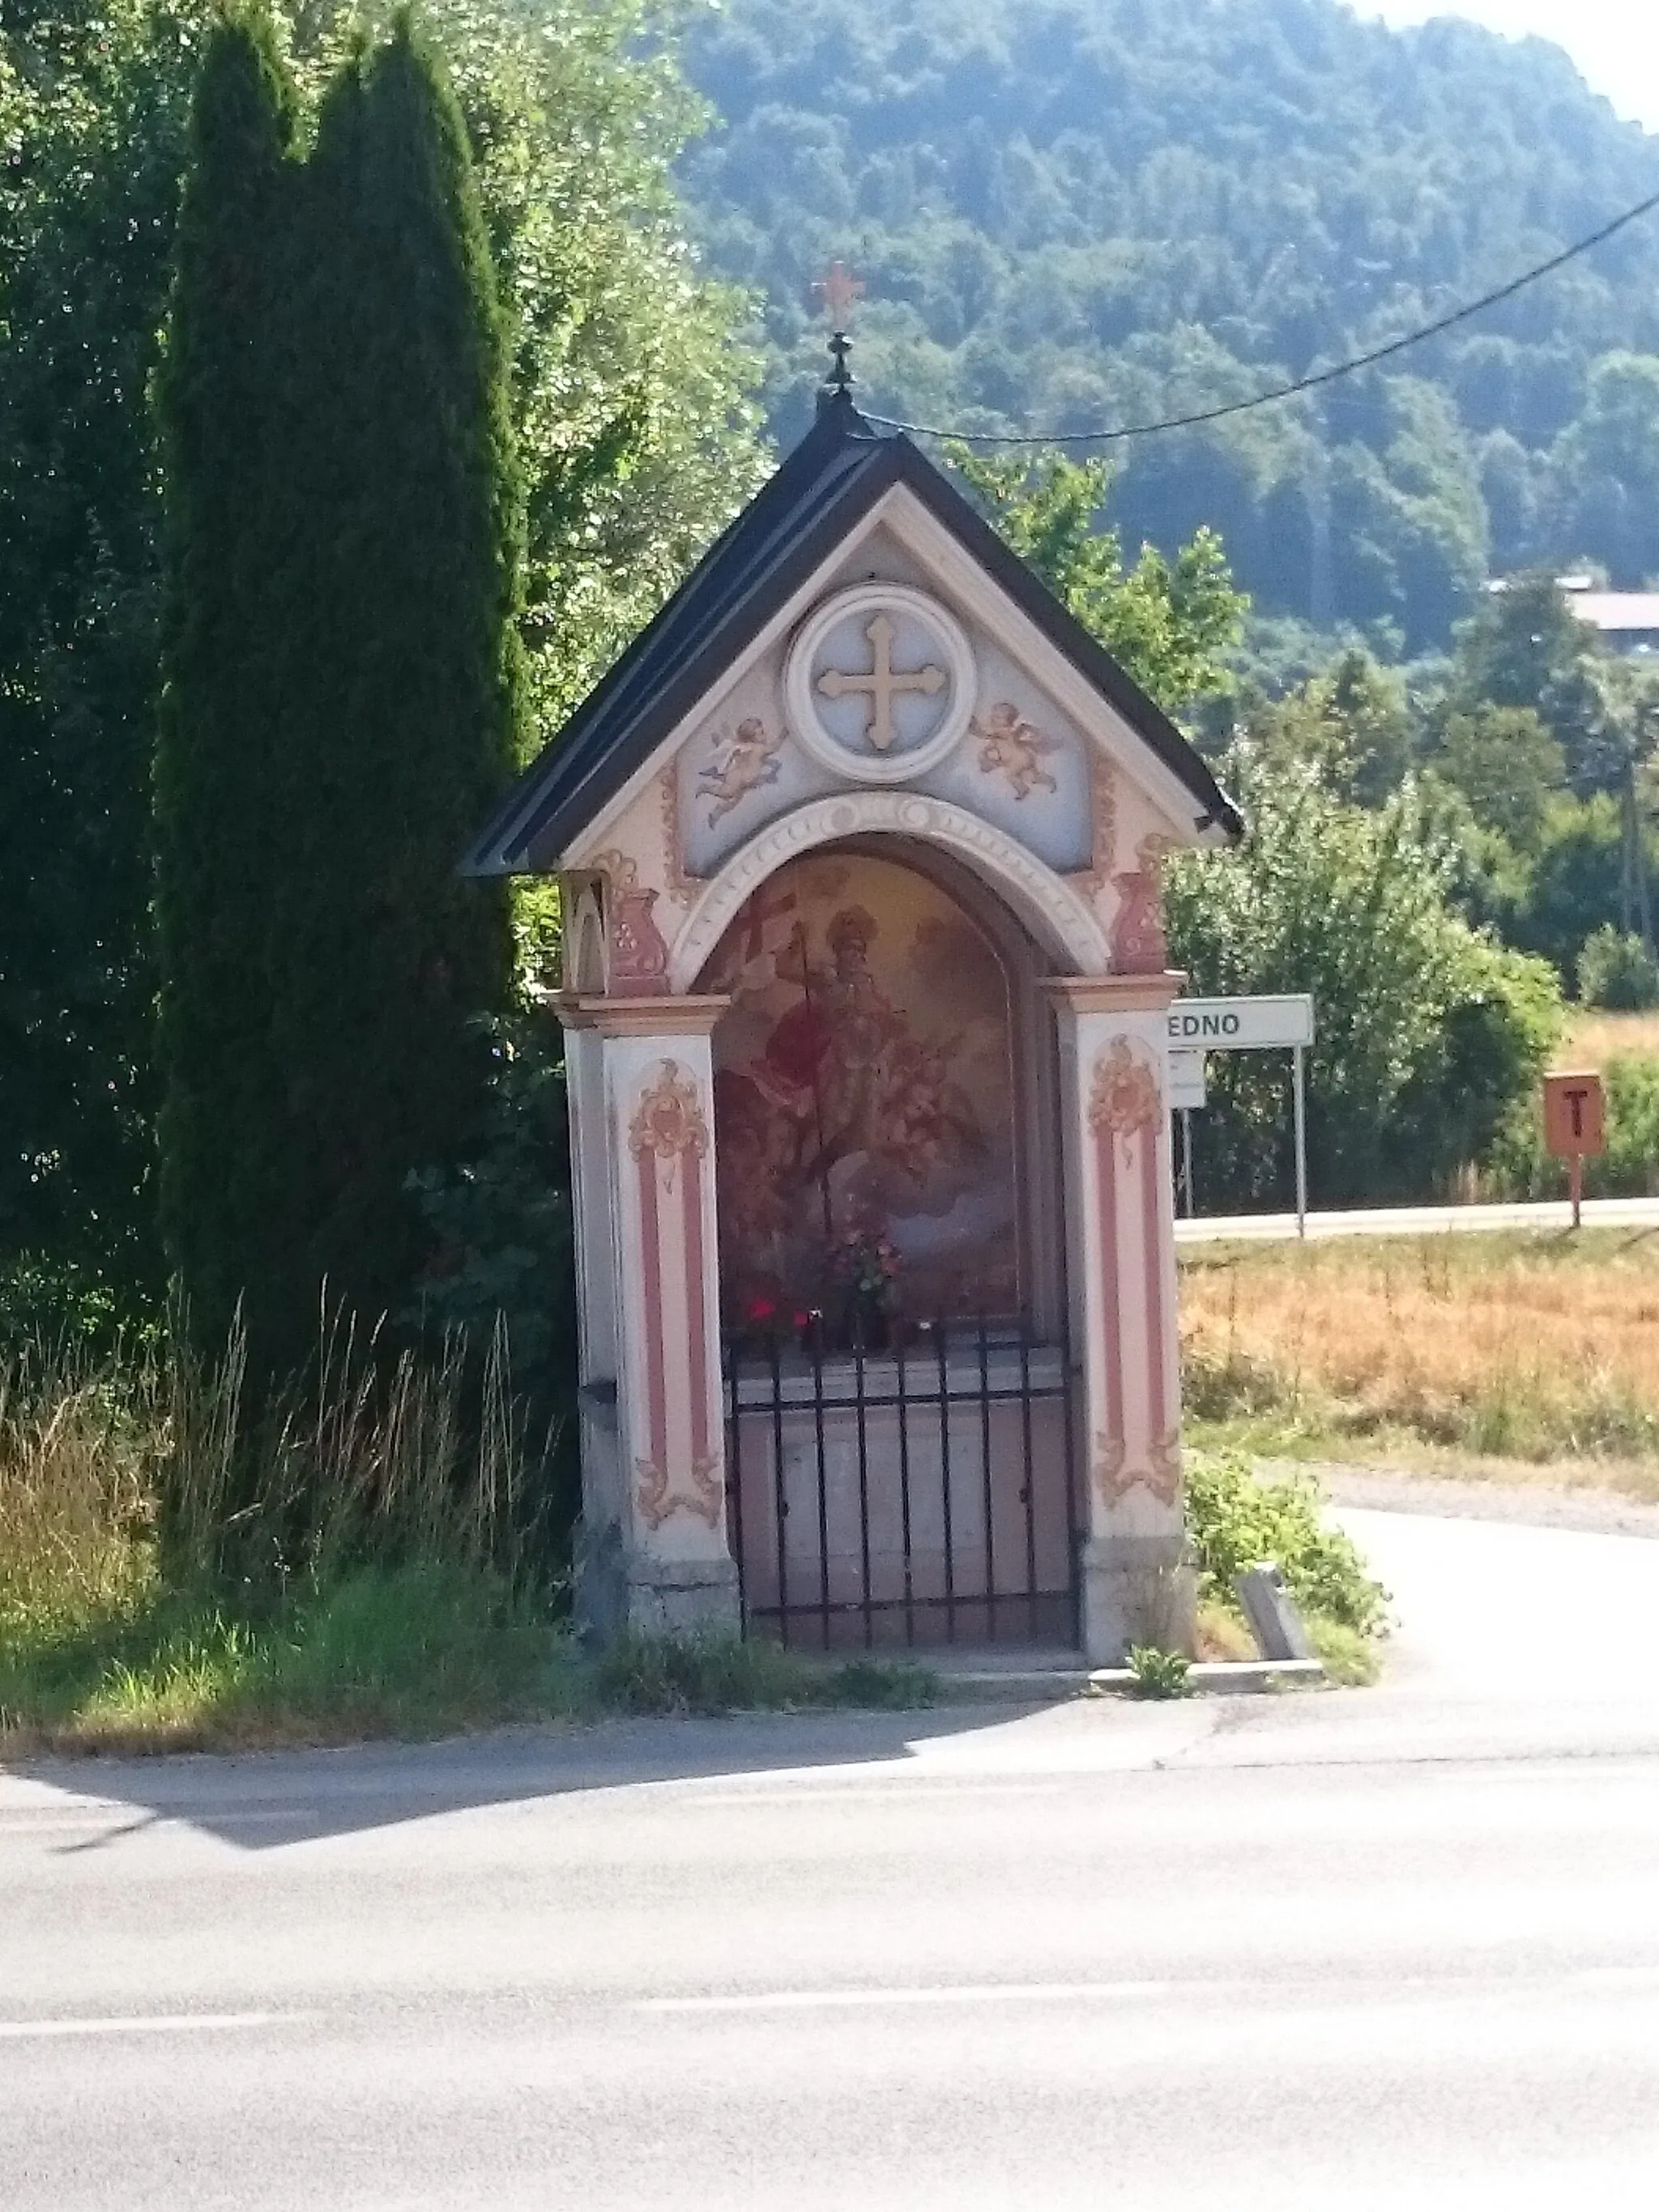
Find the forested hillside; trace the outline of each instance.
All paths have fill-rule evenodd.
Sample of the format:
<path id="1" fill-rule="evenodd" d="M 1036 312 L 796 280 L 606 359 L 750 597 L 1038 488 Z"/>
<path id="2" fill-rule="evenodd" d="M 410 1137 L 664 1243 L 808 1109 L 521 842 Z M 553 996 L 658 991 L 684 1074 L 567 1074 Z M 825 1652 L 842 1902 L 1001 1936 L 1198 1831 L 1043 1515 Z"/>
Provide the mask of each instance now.
<path id="1" fill-rule="evenodd" d="M 1245 393 L 1395 337 L 1515 275 L 1659 187 L 1659 140 L 1620 122 L 1553 46 L 1510 44 L 1455 20 L 1401 33 L 1360 20 L 1336 0 L 733 0 L 693 26 L 685 66 L 725 121 L 685 157 L 682 173 L 712 263 L 763 296 L 773 427 L 785 442 L 800 431 L 822 351 L 809 287 L 828 258 L 841 255 L 867 281 L 856 364 L 867 405 L 922 422 L 1053 432 L 1145 419 Z M 1388 653 L 1437 647 L 1487 570 L 1588 557 L 1629 583 L 1659 570 L 1659 216 L 1522 296 L 1384 369 L 1225 425 L 1133 445 L 1113 505 L 1126 537 L 1171 547 L 1211 521 L 1262 612 L 1362 629 Z"/>

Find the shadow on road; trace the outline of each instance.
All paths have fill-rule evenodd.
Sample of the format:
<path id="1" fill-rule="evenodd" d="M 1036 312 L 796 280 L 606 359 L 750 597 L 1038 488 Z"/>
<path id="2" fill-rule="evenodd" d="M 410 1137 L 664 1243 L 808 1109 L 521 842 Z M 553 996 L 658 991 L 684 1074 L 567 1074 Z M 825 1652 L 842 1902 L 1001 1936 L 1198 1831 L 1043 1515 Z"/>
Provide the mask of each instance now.
<path id="1" fill-rule="evenodd" d="M 504 1732 L 442 1742 L 228 1755 L 190 1754 L 146 1759 L 32 1759 L 0 1767 L 0 1784 L 23 1784 L 35 1809 L 107 1810 L 112 1825 L 105 1837 L 72 1848 L 94 1849 L 159 1822 L 185 1822 L 240 1848 L 255 1850 L 397 1825 L 459 1810 L 609 1789 L 902 1761 L 930 1740 L 1004 1724 L 1026 1708 L 1001 1704 L 902 1713 L 747 1714 L 718 1717 L 646 1719 Z M 52 1793 L 44 1802 L 29 1785 Z"/>

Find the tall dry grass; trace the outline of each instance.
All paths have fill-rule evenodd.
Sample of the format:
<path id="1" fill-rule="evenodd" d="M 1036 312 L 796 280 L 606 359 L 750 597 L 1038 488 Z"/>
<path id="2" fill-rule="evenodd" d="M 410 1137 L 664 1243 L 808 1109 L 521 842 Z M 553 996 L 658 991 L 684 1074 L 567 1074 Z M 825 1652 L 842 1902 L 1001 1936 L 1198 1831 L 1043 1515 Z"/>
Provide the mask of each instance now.
<path id="1" fill-rule="evenodd" d="M 1659 1060 L 1659 1012 L 1618 1012 L 1582 1007 L 1573 1011 L 1564 1038 L 1553 1058 L 1555 1065 L 1564 1069 L 1605 1068 L 1614 1058 L 1640 1058 Z"/>
<path id="2" fill-rule="evenodd" d="M 342 1330 L 325 1340 L 314 1387 L 249 1414 L 240 1340 L 210 1369 L 166 1353 L 33 1353 L 0 1367 L 0 1747 L 198 1747 L 430 1730 L 539 1709 L 568 1644 L 537 1553 L 539 1534 L 519 1495 L 524 1457 L 501 1330 L 477 1362 L 455 1338 L 430 1352 L 392 1355 Z"/>
<path id="3" fill-rule="evenodd" d="M 1240 1248 L 1191 1255 L 1182 1269 L 1182 1327 L 1189 1408 L 1200 1417 L 1279 1419 L 1332 1438 L 1401 1436 L 1481 1455 L 1533 1461 L 1598 1457 L 1659 1462 L 1659 1237 L 1605 1231 L 1575 1241 L 1563 1236 L 1336 1240 L 1307 1247 Z"/>
<path id="4" fill-rule="evenodd" d="M 830 1669 L 760 1644 L 632 1638 L 597 1666 L 579 1652 L 547 1571 L 546 1536 L 520 1493 L 527 1458 L 507 1362 L 504 1329 L 476 1362 L 456 1339 L 432 1352 L 384 1358 L 345 1331 L 324 1344 L 316 1387 L 246 1419 L 240 1342 L 209 1370 L 167 1356 L 34 1355 L 0 1367 L 0 1757 L 27 1751 L 211 1749 L 441 1733 L 502 1721 L 632 1711 L 927 1703 L 933 1689 L 924 1669 L 862 1661 Z"/>
<path id="5" fill-rule="evenodd" d="M 44 1348 L 0 1365 L 0 1633 L 118 1614 L 142 1601 L 155 1583 L 156 1528 L 167 1455 L 167 1385 L 161 1368 L 148 1354 L 94 1365 L 62 1348 Z"/>
<path id="6" fill-rule="evenodd" d="M 276 1571 L 325 1579 L 343 1565 L 365 1559 L 434 1559 L 520 1569 L 529 1531 L 520 1499 L 524 1442 L 508 1366 L 505 1324 L 498 1320 L 477 1378 L 465 1340 L 453 1332 L 434 1350 L 404 1349 L 385 1360 L 375 1334 L 361 1342 L 349 1324 L 324 1328 L 314 1382 L 276 1396 L 254 1421 L 245 1419 L 246 1354 L 239 1332 L 216 1367 L 204 1370 L 180 1352 L 167 1364 L 167 1427 L 161 1462 L 170 1559 L 211 1570 L 271 1562 Z"/>
<path id="7" fill-rule="evenodd" d="M 407 1351 L 384 1363 L 346 1330 L 324 1341 L 317 1389 L 277 1400 L 256 1423 L 244 1419 L 246 1362 L 240 1336 L 211 1369 L 177 1354 L 122 1346 L 101 1359 L 68 1346 L 35 1348 L 0 1363 L 0 1634 L 47 1632 L 118 1618 L 152 1601 L 165 1583 L 200 1597 L 233 1576 L 245 1597 L 250 1576 L 276 1594 L 300 1578 L 319 1585 L 354 1565 L 438 1560 L 520 1573 L 535 1532 L 519 1496 L 524 1455 L 501 1329 L 476 1373 L 455 1337 L 428 1355 Z"/>

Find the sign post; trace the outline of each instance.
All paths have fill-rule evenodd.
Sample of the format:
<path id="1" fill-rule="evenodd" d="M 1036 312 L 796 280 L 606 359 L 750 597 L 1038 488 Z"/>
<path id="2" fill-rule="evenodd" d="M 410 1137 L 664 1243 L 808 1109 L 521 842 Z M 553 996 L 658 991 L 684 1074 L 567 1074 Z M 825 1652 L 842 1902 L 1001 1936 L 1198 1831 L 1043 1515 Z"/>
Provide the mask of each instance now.
<path id="1" fill-rule="evenodd" d="M 1202 1052 L 1173 1046 L 1169 1054 L 1169 1108 L 1180 1115 L 1182 1137 L 1180 1183 L 1185 1218 L 1190 1218 L 1194 1213 L 1193 1112 L 1204 1107 L 1206 1098 L 1205 1060 Z"/>
<path id="2" fill-rule="evenodd" d="M 1308 1207 L 1305 1111 L 1305 1054 L 1314 1038 L 1314 1005 L 1310 994 L 1178 1000 L 1170 1008 L 1168 1019 L 1173 1086 L 1178 1089 L 1186 1079 L 1183 1069 L 1208 1049 L 1289 1049 L 1292 1052 L 1294 1139 L 1298 1237 L 1305 1237 Z M 1200 1075 L 1197 1098 L 1172 1095 L 1171 1105 L 1203 1104 Z M 1175 1073 L 1177 1060 L 1183 1064 L 1182 1074 Z"/>
<path id="3" fill-rule="evenodd" d="M 1573 1230 L 1580 1229 L 1583 1188 L 1583 1164 L 1585 1158 L 1599 1156 L 1605 1151 L 1605 1103 L 1602 1079 L 1598 1072 L 1552 1074 L 1545 1078 L 1544 1097 L 1546 1150 L 1553 1156 L 1568 1159 Z"/>

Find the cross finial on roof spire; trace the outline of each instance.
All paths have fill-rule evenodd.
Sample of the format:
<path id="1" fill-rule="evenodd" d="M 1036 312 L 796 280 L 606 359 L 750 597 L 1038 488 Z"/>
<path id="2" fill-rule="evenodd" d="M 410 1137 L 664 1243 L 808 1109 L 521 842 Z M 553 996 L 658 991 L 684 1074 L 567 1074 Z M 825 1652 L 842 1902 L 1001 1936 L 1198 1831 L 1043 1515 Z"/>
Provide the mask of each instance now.
<path id="1" fill-rule="evenodd" d="M 812 289 L 819 297 L 831 326 L 829 345 L 833 364 L 818 397 L 821 409 L 836 398 L 847 398 L 854 382 L 848 360 L 851 343 L 845 328 L 852 309 L 865 290 L 864 283 L 852 275 L 840 260 L 836 260 Z"/>
<path id="2" fill-rule="evenodd" d="M 849 312 L 866 291 L 863 281 L 853 276 L 838 258 L 830 265 L 823 278 L 813 285 L 812 289 L 820 298 L 833 330 L 836 334 L 845 334 Z"/>

